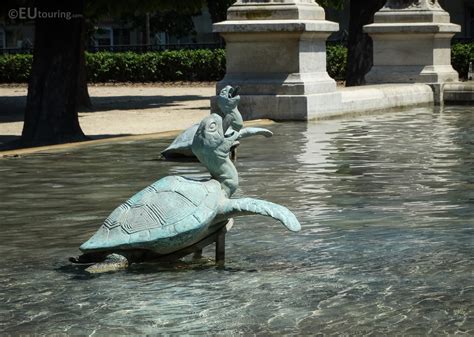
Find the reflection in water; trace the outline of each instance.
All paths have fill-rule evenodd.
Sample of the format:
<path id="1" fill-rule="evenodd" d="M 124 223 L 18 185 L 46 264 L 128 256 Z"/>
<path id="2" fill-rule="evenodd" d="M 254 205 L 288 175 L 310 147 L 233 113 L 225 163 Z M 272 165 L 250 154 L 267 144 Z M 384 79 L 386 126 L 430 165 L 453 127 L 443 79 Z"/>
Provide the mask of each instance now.
<path id="1" fill-rule="evenodd" d="M 0 160 L 0 227 L 2 231 L 0 270 L 0 331 L 15 334 L 27 333 L 106 334 L 210 333 L 367 334 L 377 335 L 398 334 L 474 334 L 473 310 L 474 230 L 474 109 L 464 107 L 450 107 L 441 113 L 423 109 L 353 119 L 324 121 L 316 123 L 288 123 L 271 127 L 276 135 L 270 139 L 248 138 L 239 149 L 240 195 L 258 197 L 286 205 L 296 213 L 304 229 L 298 234 L 287 233 L 280 224 L 263 217 L 239 218 L 228 236 L 226 270 L 216 270 L 210 262 L 197 265 L 186 262 L 172 266 L 136 265 L 128 271 L 91 277 L 67 265 L 66 257 L 78 254 L 77 247 L 93 233 L 114 207 L 145 186 L 168 174 L 193 175 L 207 174 L 202 167 L 194 163 L 174 163 L 155 160 L 168 141 L 145 141 L 103 145 L 65 152 Z M 204 254 L 213 257 L 210 247 Z"/>

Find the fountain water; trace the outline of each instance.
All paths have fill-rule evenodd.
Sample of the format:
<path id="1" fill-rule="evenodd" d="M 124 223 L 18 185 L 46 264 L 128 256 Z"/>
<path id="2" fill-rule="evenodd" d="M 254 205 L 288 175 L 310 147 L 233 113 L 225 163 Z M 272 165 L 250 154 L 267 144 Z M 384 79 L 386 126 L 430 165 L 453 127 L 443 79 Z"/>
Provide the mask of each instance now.
<path id="1" fill-rule="evenodd" d="M 170 138 L 105 144 L 0 160 L 0 226 L 2 237 L 0 248 L 0 330 L 7 335 L 57 334 L 76 335 L 150 335 L 175 334 L 312 335 L 316 332 L 326 335 L 473 335 L 474 289 L 472 285 L 474 223 L 473 192 L 474 170 L 474 108 L 467 106 L 447 106 L 443 110 L 424 107 L 361 117 L 305 123 L 283 123 L 272 126 L 275 135 L 262 146 L 260 139 L 250 138 L 242 144 L 241 159 L 237 164 L 241 186 L 234 196 L 262 197 L 285 205 L 294 210 L 303 227 L 301 232 L 290 235 L 267 217 L 236 218 L 234 228 L 226 234 L 226 263 L 223 269 L 215 269 L 214 260 L 195 265 L 189 257 L 173 265 L 135 264 L 125 271 L 112 275 L 87 275 L 65 264 L 64 257 L 71 255 L 115 206 L 160 176 L 175 175 L 188 177 L 207 174 L 207 169 L 195 163 L 150 160 L 169 144 Z M 214 253 L 211 246 L 203 251 L 204 260 Z"/>

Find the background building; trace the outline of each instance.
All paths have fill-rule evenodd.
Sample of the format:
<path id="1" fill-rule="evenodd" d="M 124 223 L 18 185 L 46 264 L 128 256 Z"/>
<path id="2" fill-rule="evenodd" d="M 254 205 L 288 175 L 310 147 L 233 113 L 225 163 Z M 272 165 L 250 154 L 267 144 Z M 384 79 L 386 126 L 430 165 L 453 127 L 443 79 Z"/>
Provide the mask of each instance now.
<path id="1" fill-rule="evenodd" d="M 95 31 L 91 36 L 88 44 L 91 49 L 97 48 L 99 49 L 121 50 L 119 47 L 146 45 L 145 28 L 137 28 L 132 23 L 111 17 L 103 19 L 97 23 Z M 201 15 L 191 18 L 194 28 L 192 33 L 180 37 L 161 31 L 150 31 L 150 46 L 169 46 L 178 47 L 184 45 L 183 47 L 192 47 L 193 43 L 197 46 L 202 45 L 209 45 L 222 43 L 218 35 L 212 33 L 212 23 L 210 15 L 206 7 L 202 8 Z M 30 49 L 34 42 L 34 21 L 19 21 L 11 23 L 0 21 L 0 48 L 5 52 L 14 52 L 20 49 Z M 450 13 L 452 22 L 461 25 L 462 31 L 454 37 L 460 40 L 472 41 L 474 34 L 474 0 L 439 0 L 440 4 Z M 330 40 L 345 40 L 347 36 L 349 19 L 349 0 L 346 1 L 343 11 L 331 9 L 326 10 L 328 20 L 340 23 L 340 31 L 331 36 Z"/>

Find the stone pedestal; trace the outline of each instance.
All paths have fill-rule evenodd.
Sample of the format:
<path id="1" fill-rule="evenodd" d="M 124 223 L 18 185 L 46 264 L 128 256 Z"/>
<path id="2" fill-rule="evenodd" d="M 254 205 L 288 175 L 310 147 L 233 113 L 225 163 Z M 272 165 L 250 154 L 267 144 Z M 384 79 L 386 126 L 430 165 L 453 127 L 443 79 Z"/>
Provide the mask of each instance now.
<path id="1" fill-rule="evenodd" d="M 318 96 L 322 105 L 324 101 L 340 102 L 340 95 L 336 91 L 336 83 L 326 72 L 326 39 L 333 32 L 338 30 L 338 23 L 326 21 L 324 11 L 314 0 L 238 0 L 228 11 L 227 21 L 215 24 L 214 31 L 219 33 L 226 41 L 227 72 L 224 78 L 217 86 L 217 92 L 226 85 L 241 86 L 241 102 L 239 107 L 245 119 L 268 118 L 283 120 L 307 120 L 317 107 L 310 107 L 310 101 L 319 100 L 312 96 Z"/>
<path id="2" fill-rule="evenodd" d="M 450 15 L 442 9 L 437 0 L 389 0 L 383 8 L 375 14 L 374 23 L 363 28 L 372 37 L 374 44 L 374 66 L 366 76 L 367 83 L 438 83 L 458 81 L 458 74 L 451 65 L 451 40 L 455 33 L 460 31 L 460 25 L 450 24 Z"/>

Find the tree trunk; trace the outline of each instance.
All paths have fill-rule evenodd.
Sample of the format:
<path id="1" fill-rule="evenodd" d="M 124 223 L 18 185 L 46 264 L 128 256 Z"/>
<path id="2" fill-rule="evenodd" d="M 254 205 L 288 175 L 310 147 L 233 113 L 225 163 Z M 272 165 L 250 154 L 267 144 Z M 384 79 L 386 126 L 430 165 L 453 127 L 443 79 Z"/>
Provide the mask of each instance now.
<path id="1" fill-rule="evenodd" d="M 87 83 L 87 74 L 85 57 L 86 43 L 87 45 L 86 34 L 85 20 L 82 20 L 82 25 L 83 25 L 81 33 L 81 40 L 82 42 L 80 46 L 78 83 L 77 91 L 76 104 L 77 108 L 85 108 L 89 109 L 92 108 L 92 103 L 89 95 Z"/>
<path id="2" fill-rule="evenodd" d="M 21 139 L 24 145 L 39 145 L 60 143 L 86 139 L 79 124 L 76 106 L 81 44 L 81 33 L 83 27 L 84 0 L 65 1 L 61 0 L 38 0 L 34 2 L 38 13 L 53 13 L 51 18 L 37 17 L 35 21 L 35 41 L 32 74 L 29 83 L 24 125 Z"/>
<path id="3" fill-rule="evenodd" d="M 348 61 L 346 79 L 346 86 L 355 86 L 365 84 L 365 76 L 369 71 L 373 64 L 373 44 L 372 40 L 367 34 L 363 32 L 363 26 L 372 23 L 376 12 L 382 8 L 387 0 L 350 0 L 350 18 L 349 27 L 348 50 Z"/>

